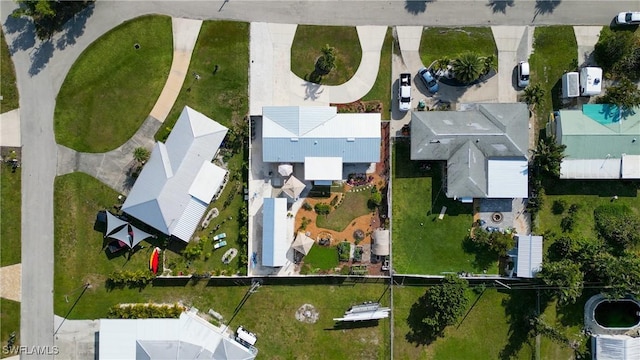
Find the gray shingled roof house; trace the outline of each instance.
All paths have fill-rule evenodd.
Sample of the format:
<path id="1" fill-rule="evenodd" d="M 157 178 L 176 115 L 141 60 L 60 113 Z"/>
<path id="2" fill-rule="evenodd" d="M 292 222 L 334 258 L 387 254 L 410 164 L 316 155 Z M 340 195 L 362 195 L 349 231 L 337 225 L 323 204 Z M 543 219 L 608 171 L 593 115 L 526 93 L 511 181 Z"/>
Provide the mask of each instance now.
<path id="1" fill-rule="evenodd" d="M 439 160 L 446 161 L 446 193 L 448 197 L 465 201 L 475 198 L 526 198 L 528 194 L 528 131 L 529 111 L 525 103 L 495 103 L 493 104 L 472 104 L 463 111 L 429 111 L 413 112 L 411 120 L 411 160 Z"/>

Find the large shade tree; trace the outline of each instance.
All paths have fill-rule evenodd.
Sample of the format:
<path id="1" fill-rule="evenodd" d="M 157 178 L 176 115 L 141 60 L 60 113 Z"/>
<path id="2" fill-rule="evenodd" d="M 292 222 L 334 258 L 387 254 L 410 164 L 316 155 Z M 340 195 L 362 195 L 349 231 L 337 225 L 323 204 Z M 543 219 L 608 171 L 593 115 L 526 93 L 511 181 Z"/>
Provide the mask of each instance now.
<path id="1" fill-rule="evenodd" d="M 579 264 L 571 260 L 567 259 L 562 261 L 548 262 L 544 262 L 542 269 L 536 276 L 541 278 L 546 285 L 550 287 L 550 291 L 558 296 L 559 301 L 563 304 L 571 303 L 575 303 L 582 294 L 584 280 L 584 276 Z"/>
<path id="2" fill-rule="evenodd" d="M 411 331 L 406 337 L 412 342 L 422 344 L 428 344 L 438 337 L 443 336 L 446 327 L 455 324 L 460 317 L 464 314 L 468 304 L 468 299 L 466 295 L 468 284 L 466 280 L 450 274 L 445 277 L 441 284 L 430 287 L 423 296 L 421 296 L 411 309 L 408 321 Z"/>

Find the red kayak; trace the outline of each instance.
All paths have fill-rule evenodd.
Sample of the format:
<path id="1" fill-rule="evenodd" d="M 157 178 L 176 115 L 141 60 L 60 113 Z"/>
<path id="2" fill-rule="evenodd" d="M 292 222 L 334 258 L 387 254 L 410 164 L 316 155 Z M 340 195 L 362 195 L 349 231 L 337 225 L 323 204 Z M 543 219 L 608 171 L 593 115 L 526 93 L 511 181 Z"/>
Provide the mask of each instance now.
<path id="1" fill-rule="evenodd" d="M 159 258 L 159 254 L 160 250 L 157 246 L 152 253 L 150 259 L 150 270 L 155 274 L 157 274 L 158 268 Z"/>

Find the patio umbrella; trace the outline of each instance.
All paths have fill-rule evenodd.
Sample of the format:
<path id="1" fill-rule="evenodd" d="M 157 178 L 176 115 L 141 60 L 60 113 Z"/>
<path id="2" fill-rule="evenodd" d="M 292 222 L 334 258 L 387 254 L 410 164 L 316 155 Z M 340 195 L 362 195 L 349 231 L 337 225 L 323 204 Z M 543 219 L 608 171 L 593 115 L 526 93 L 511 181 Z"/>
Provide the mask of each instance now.
<path id="1" fill-rule="evenodd" d="M 303 255 L 307 255 L 314 244 L 314 240 L 310 238 L 303 233 L 302 232 L 298 232 L 295 240 L 292 246 L 293 249 L 303 254 Z"/>
<path id="2" fill-rule="evenodd" d="M 281 175 L 285 177 L 291 175 L 293 172 L 293 165 L 289 164 L 282 164 L 278 166 L 278 173 Z"/>
<path id="3" fill-rule="evenodd" d="M 123 220 L 120 219 L 108 211 L 106 211 L 107 221 L 107 229 L 104 237 L 108 237 L 119 230 L 125 225 L 127 224 L 127 222 Z"/>
<path id="4" fill-rule="evenodd" d="M 298 198 L 302 192 L 307 186 L 301 181 L 294 176 L 290 176 L 285 182 L 282 188 L 282 192 L 294 200 Z"/>

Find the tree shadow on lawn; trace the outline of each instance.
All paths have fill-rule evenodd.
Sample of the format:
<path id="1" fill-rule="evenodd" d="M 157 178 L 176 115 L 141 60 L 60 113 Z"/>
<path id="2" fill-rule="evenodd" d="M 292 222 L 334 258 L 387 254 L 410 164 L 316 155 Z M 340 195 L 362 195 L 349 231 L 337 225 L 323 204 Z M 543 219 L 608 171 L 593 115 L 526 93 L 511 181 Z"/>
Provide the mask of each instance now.
<path id="1" fill-rule="evenodd" d="M 594 291 L 584 290 L 582 296 L 580 296 L 574 304 L 566 304 L 562 305 L 558 304 L 556 306 L 557 318 L 560 323 L 564 326 L 569 327 L 584 324 L 584 306 L 586 302 L 590 297 L 599 293 L 598 291 Z"/>
<path id="2" fill-rule="evenodd" d="M 439 337 L 443 336 L 445 327 L 441 327 L 438 331 L 424 325 L 423 319 L 429 316 L 427 309 L 428 309 L 427 303 L 426 292 L 412 305 L 407 320 L 406 320 L 410 330 L 405 336 L 405 339 L 416 346 L 415 347 L 428 345 L 432 343 Z"/>
<path id="3" fill-rule="evenodd" d="M 485 246 L 480 246 L 473 241 L 470 236 L 466 236 L 461 245 L 464 252 L 468 254 L 472 254 L 475 256 L 473 261 L 472 266 L 477 269 L 489 269 L 492 265 L 496 263 L 499 259 L 498 254 L 490 250 Z"/>
<path id="4" fill-rule="evenodd" d="M 535 290 L 498 290 L 501 292 L 506 292 L 510 295 L 501 302 L 504 309 L 509 324 L 508 339 L 507 345 L 500 351 L 500 359 L 506 360 L 511 359 L 518 353 L 525 343 L 526 343 L 533 337 L 533 326 L 531 319 L 536 316 L 537 300 L 537 294 Z M 543 313 L 551 298 L 540 292 L 540 313 Z"/>

